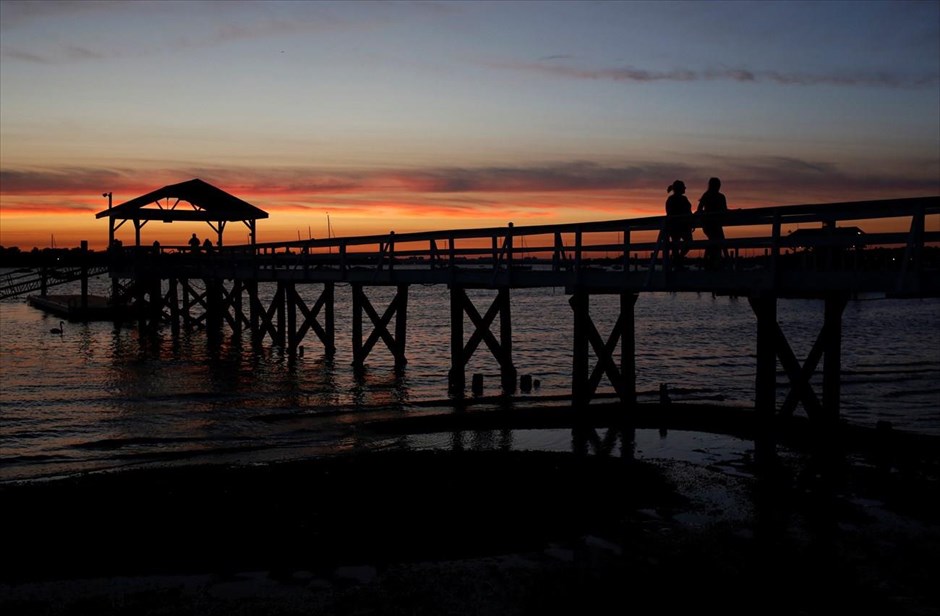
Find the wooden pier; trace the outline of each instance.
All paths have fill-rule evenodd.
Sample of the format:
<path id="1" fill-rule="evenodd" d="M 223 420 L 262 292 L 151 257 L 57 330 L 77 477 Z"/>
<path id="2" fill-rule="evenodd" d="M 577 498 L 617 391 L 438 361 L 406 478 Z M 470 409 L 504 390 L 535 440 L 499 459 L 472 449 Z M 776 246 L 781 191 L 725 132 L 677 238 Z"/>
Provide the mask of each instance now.
<path id="1" fill-rule="evenodd" d="M 721 217 L 726 241 L 694 240 L 684 269 L 671 264 L 663 216 L 574 224 L 499 227 L 221 246 L 224 212 L 202 206 L 181 220 L 217 219 L 220 242 L 208 253 L 189 246 L 140 246 L 141 220 L 170 219 L 175 210 L 163 206 L 148 211 L 144 197 L 105 211 L 113 235 L 116 216 L 135 217 L 136 246 L 112 246 L 108 256 L 113 305 L 133 307 L 142 328 L 169 327 L 175 335 L 183 329 L 206 328 L 210 336 L 247 335 L 258 345 L 270 342 L 294 354 L 311 339 L 331 356 L 339 344 L 350 344 L 354 366 L 363 366 L 373 352 L 389 352 L 398 370 L 407 367 L 408 293 L 412 285 L 446 285 L 450 292 L 450 395 L 465 396 L 467 363 L 477 352 L 488 352 L 500 370 L 503 391 L 512 393 L 517 387 L 510 294 L 520 288 L 559 288 L 571 296 L 571 394 L 573 405 L 589 405 L 605 378 L 628 410 L 636 401 L 634 306 L 645 292 L 699 292 L 746 297 L 755 317 L 756 349 L 755 409 L 769 427 L 773 418 L 789 416 L 801 405 L 812 423 L 825 433 L 839 422 L 842 312 L 850 298 L 863 292 L 898 298 L 940 297 L 940 196 L 919 198 L 772 207 L 731 211 Z M 819 298 L 824 303 L 817 340 L 806 358 L 797 358 L 777 320 L 778 303 L 793 298 Z M 335 297 L 337 284 L 348 285 L 352 295 L 352 340 L 338 341 L 335 332 Z M 602 294 L 619 296 L 620 313 L 611 331 L 601 331 L 592 318 L 591 299 Z M 706 268 L 701 256 L 706 248 L 719 248 L 732 255 L 716 268 Z M 778 364 L 789 380 L 785 403 L 776 408 Z M 395 294 L 386 305 L 377 304 L 370 290 L 390 286 Z M 822 361 L 822 395 L 809 383 Z M 471 300 L 468 290 L 492 292 L 487 301 Z M 163 200 L 174 195 L 167 188 L 152 194 Z M 702 221 L 694 216 L 687 221 L 697 228 Z M 256 232 L 253 219 L 249 225 L 252 240 Z M 243 207 L 231 219 L 247 215 Z"/>

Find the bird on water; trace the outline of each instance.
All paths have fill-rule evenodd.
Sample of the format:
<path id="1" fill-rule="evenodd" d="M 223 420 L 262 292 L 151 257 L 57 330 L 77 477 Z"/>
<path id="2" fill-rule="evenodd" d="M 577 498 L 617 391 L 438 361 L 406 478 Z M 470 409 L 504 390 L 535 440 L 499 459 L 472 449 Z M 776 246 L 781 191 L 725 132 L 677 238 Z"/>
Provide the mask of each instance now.
<path id="1" fill-rule="evenodd" d="M 51 328 L 49 331 L 54 334 L 63 334 L 64 330 L 64 322 L 60 320 L 58 328 Z"/>

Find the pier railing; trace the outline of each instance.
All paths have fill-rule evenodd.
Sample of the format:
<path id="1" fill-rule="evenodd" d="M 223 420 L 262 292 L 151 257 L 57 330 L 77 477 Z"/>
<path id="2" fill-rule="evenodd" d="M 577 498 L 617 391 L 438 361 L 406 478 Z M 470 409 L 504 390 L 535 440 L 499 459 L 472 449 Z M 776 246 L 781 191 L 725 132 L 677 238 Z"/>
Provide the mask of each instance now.
<path id="1" fill-rule="evenodd" d="M 726 240 L 705 240 L 700 229 L 695 232 L 688 259 L 692 271 L 675 271 L 669 255 L 665 216 L 563 224 L 495 227 L 313 239 L 223 247 L 194 254 L 189 246 L 142 247 L 130 253 L 141 258 L 117 260 L 118 268 L 138 267 L 146 254 L 157 257 L 162 268 L 175 264 L 190 270 L 193 276 L 250 277 L 259 280 L 348 281 L 372 284 L 427 283 L 458 283 L 465 286 L 589 286 L 597 290 L 707 290 L 726 292 L 773 289 L 789 295 L 831 290 L 833 285 L 846 290 L 931 295 L 940 293 L 937 277 L 940 240 L 940 197 L 770 207 L 730 211 L 715 218 L 724 228 Z M 706 272 L 703 256 L 708 248 L 726 253 L 728 258 Z M 698 215 L 671 219 L 700 227 L 704 219 Z"/>
<path id="2" fill-rule="evenodd" d="M 105 260 L 98 258 L 93 262 L 77 266 L 67 265 L 59 267 L 53 266 L 42 266 L 37 269 L 25 269 L 5 274 L 0 280 L 0 300 L 38 291 L 44 296 L 49 288 L 70 283 L 109 272 L 111 268 Z"/>

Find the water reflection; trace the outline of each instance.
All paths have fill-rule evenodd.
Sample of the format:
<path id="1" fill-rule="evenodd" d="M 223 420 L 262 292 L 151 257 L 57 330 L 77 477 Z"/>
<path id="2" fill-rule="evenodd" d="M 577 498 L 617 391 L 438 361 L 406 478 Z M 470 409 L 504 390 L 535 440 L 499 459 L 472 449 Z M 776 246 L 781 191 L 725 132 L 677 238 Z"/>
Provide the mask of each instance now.
<path id="1" fill-rule="evenodd" d="M 406 369 L 399 367 L 376 369 L 368 365 L 353 365 L 351 369 L 353 376 L 353 385 L 350 391 L 353 404 L 358 407 L 378 406 L 402 409 L 410 402 L 410 388 L 408 375 Z"/>
<path id="2" fill-rule="evenodd" d="M 571 429 L 571 449 L 576 455 L 583 456 L 591 454 L 603 457 L 613 456 L 615 449 L 619 443 L 619 457 L 627 459 L 634 459 L 636 447 L 635 429 L 626 427 L 614 426 L 602 429 L 603 437 L 598 433 L 598 429 L 593 426 L 585 425 L 577 425 Z"/>

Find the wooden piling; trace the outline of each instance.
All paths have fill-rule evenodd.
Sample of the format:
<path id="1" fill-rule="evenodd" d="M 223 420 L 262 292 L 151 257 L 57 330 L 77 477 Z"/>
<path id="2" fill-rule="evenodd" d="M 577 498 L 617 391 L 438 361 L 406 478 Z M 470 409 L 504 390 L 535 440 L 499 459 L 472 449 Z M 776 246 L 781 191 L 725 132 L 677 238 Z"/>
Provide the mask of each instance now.
<path id="1" fill-rule="evenodd" d="M 577 407 L 586 404 L 589 398 L 589 341 L 588 337 L 589 317 L 589 294 L 581 289 L 576 289 L 568 301 L 573 310 L 572 361 L 572 402 Z"/>
<path id="2" fill-rule="evenodd" d="M 750 298 L 749 302 L 757 318 L 756 349 L 755 410 L 757 414 L 757 436 L 754 442 L 761 457 L 772 458 L 775 453 L 773 425 L 776 408 L 776 392 L 777 352 L 776 347 L 777 325 L 777 297 L 771 294 L 762 294 Z"/>
<path id="3" fill-rule="evenodd" d="M 497 298 L 499 303 L 500 317 L 500 350 L 498 359 L 501 373 L 501 383 L 504 393 L 514 393 L 516 386 L 517 371 L 514 366 L 512 356 L 512 326 L 510 302 L 510 292 L 508 287 L 499 287 Z"/>
<path id="4" fill-rule="evenodd" d="M 448 379 L 450 392 L 457 395 L 462 395 L 465 388 L 465 363 L 463 355 L 464 345 L 464 316 L 463 303 L 465 295 L 464 289 L 453 285 L 450 290 L 451 366 Z"/>
<path id="5" fill-rule="evenodd" d="M 838 423 L 840 416 L 841 378 L 841 347 L 842 315 L 848 300 L 848 295 L 830 295 L 825 298 L 823 333 L 824 338 L 823 373 L 823 387 L 824 431 L 829 432 L 834 430 Z"/>
<path id="6" fill-rule="evenodd" d="M 409 285 L 403 284 L 398 286 L 396 298 L 393 301 L 395 305 L 395 316 L 396 320 L 395 331 L 395 347 L 392 349 L 395 360 L 395 365 L 396 369 L 403 369 L 407 362 L 406 352 L 407 316 L 407 307 L 408 301 Z"/>
<path id="7" fill-rule="evenodd" d="M 621 352 L 620 356 L 621 376 L 623 380 L 623 402 L 629 407 L 636 405 L 636 348 L 635 305 L 638 299 L 638 295 L 634 293 L 620 293 L 620 308 L 621 312 L 620 325 L 620 336 Z"/>
<path id="8" fill-rule="evenodd" d="M 82 240 L 80 246 L 81 292 L 81 307 L 83 314 L 87 312 L 88 306 L 88 240 Z"/>

